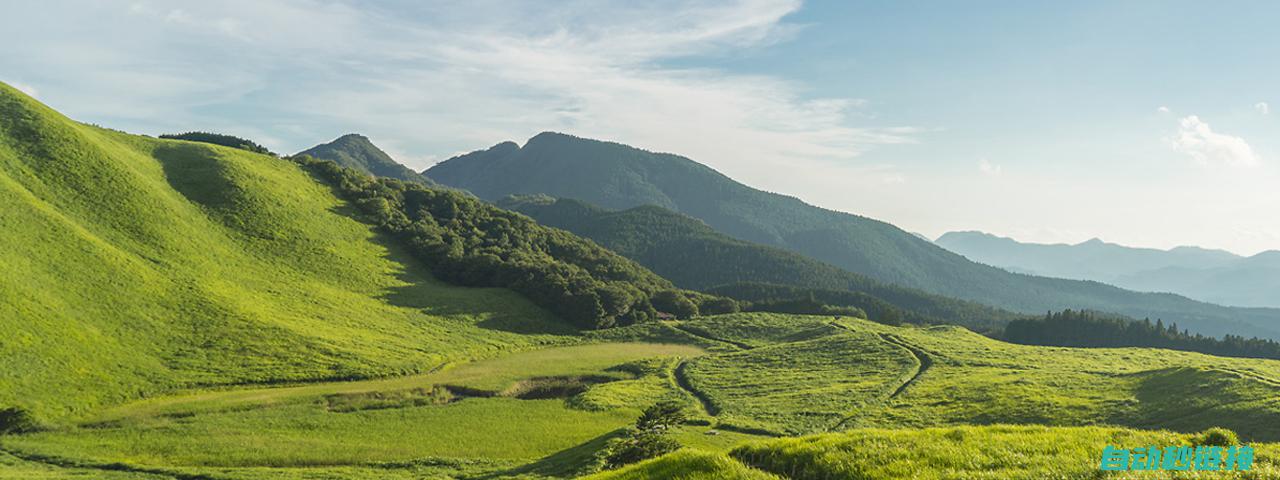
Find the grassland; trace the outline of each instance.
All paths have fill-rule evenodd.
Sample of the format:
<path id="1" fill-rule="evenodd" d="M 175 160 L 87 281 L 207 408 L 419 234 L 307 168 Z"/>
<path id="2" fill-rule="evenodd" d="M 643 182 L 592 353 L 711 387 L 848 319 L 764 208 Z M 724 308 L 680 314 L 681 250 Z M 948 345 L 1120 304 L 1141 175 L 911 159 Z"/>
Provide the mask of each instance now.
<path id="1" fill-rule="evenodd" d="M 344 214 L 347 207 L 290 162 L 230 148 L 128 135 L 73 122 L 9 87 L 0 87 L 0 276 L 0 390 L 0 405 L 25 407 L 46 423 L 77 418 L 102 407 L 189 387 L 362 378 L 425 372 L 450 361 L 493 356 L 508 350 L 575 341 L 574 330 L 509 290 L 452 287 L 437 281 L 396 246 Z"/>
<path id="2" fill-rule="evenodd" d="M 1280 361 L 1215 357 L 1195 353 L 1139 348 L 1097 349 L 1034 347 L 1002 343 L 957 327 L 891 327 L 857 319 L 763 314 L 737 314 L 693 320 L 687 326 L 724 340 L 754 347 L 737 352 L 692 359 L 686 369 L 691 384 L 723 413 L 722 422 L 748 428 L 771 424 L 783 433 L 812 433 L 861 427 L 927 427 L 943 425 L 1015 423 L 1068 426 L 1111 425 L 1193 432 L 1216 426 L 1231 428 L 1248 440 L 1280 441 Z"/>
<path id="3" fill-rule="evenodd" d="M 1100 453 L 1106 445 L 1134 448 L 1148 446 L 1193 445 L 1196 436 L 1171 432 L 1098 427 L 968 426 L 960 427 L 920 429 L 857 429 L 849 432 L 750 442 L 723 454 L 683 451 L 590 478 L 597 480 L 675 478 L 828 480 L 835 479 L 884 480 L 902 479 L 939 480 L 1015 479 L 1020 480 L 1059 479 L 1255 479 L 1280 478 L 1280 444 L 1257 445 L 1256 459 L 1249 472 L 1103 472 L 1098 469 Z M 678 477 L 685 472 L 698 472 L 690 477 Z"/>

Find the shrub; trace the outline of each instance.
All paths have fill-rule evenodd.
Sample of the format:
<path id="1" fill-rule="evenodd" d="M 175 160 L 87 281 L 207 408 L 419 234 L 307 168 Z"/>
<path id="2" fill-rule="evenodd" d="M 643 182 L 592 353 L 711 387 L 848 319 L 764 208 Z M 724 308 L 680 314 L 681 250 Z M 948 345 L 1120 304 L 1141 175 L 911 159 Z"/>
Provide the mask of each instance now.
<path id="1" fill-rule="evenodd" d="M 5 408 L 0 408 L 0 435 L 30 432 L 36 430 L 38 426 L 35 420 L 28 411 L 19 407 L 7 407 Z"/>
<path id="2" fill-rule="evenodd" d="M 1194 438 L 1193 443 L 1198 446 L 1202 445 L 1211 446 L 1219 446 L 1223 447 L 1239 445 L 1239 439 L 1236 433 L 1228 429 L 1215 427 L 1206 430 L 1202 432 Z"/>

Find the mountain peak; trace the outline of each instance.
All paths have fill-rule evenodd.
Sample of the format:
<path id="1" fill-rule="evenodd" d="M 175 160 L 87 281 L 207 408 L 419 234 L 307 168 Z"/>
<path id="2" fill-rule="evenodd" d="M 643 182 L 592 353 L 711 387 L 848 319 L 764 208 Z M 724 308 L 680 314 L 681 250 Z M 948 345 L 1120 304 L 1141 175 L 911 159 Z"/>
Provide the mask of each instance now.
<path id="1" fill-rule="evenodd" d="M 424 176 L 399 163 L 378 147 L 366 136 L 355 133 L 347 133 L 328 143 L 319 145 L 299 153 L 309 155 L 317 159 L 330 160 L 342 166 L 355 169 L 372 175 L 398 179 L 404 181 L 426 184 L 434 183 Z"/>

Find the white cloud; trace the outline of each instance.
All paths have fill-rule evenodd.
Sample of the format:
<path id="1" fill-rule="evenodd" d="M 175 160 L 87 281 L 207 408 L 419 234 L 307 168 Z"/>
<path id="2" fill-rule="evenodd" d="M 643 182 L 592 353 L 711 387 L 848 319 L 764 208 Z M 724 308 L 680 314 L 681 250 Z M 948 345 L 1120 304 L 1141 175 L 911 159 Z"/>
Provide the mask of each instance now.
<path id="1" fill-rule="evenodd" d="M 1170 109 L 1166 106 L 1161 106 L 1156 109 L 1157 112 L 1162 114 L 1166 114 L 1170 113 Z"/>
<path id="2" fill-rule="evenodd" d="M 1000 176 L 1003 172 L 1003 166 L 991 163 L 987 158 L 983 158 L 979 160 L 978 168 L 981 173 L 988 176 Z"/>
<path id="3" fill-rule="evenodd" d="M 1179 131 L 1177 135 L 1166 140 L 1174 150 L 1185 154 L 1204 165 L 1242 166 L 1246 167 L 1259 165 L 1260 161 L 1250 145 L 1242 137 L 1214 132 L 1209 125 L 1196 116 L 1192 115 L 1182 118 L 1179 122 Z"/>
<path id="4" fill-rule="evenodd" d="M 1270 111 L 1268 103 L 1264 102 L 1259 102 L 1254 105 L 1254 109 L 1260 113 L 1264 115 L 1269 115 Z"/>

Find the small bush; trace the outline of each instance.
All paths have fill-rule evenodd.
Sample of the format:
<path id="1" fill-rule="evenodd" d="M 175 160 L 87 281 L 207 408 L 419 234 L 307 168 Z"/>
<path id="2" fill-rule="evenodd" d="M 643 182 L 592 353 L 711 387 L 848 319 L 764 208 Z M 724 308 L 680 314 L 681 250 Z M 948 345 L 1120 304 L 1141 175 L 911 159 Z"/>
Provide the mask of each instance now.
<path id="1" fill-rule="evenodd" d="M 38 425 L 29 412 L 24 409 L 17 407 L 9 407 L 5 408 L 0 408 L 0 435 L 23 433 L 34 431 L 38 429 Z"/>
<path id="2" fill-rule="evenodd" d="M 1210 428 L 1197 435 L 1193 441 L 1195 445 L 1216 446 L 1226 447 L 1228 446 L 1239 445 L 1239 439 L 1237 434 L 1230 430 L 1223 428 Z"/>

